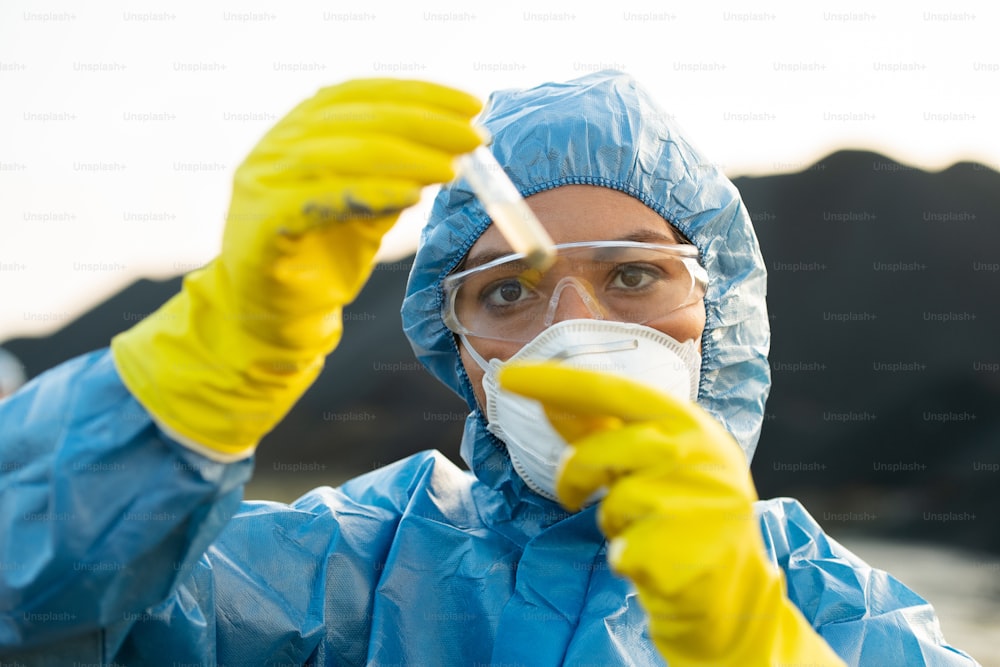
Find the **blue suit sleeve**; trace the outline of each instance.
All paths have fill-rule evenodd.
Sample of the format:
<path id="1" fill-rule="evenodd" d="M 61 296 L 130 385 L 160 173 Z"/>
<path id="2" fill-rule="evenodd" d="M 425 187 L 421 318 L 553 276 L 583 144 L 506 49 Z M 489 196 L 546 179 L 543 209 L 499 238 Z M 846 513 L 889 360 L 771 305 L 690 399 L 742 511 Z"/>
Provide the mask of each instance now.
<path id="1" fill-rule="evenodd" d="M 947 644 L 932 605 L 885 572 L 872 568 L 826 534 L 799 502 L 785 497 L 757 503 L 765 543 L 786 575 L 789 597 L 818 632 L 849 665 L 876 666 L 896 664 L 942 666 L 966 666 L 978 664 L 973 658 Z"/>
<path id="2" fill-rule="evenodd" d="M 119 380 L 108 351 L 100 351 L 72 360 L 46 373 L 0 403 L 0 655 L 44 645 L 54 652 L 79 640 L 93 645 L 96 630 L 134 622 L 142 610 L 166 599 L 192 569 L 238 507 L 243 485 L 251 474 L 252 461 L 218 464 L 186 449 L 164 436 Z"/>
<path id="3" fill-rule="evenodd" d="M 134 615 L 134 624 L 123 623 L 106 631 L 103 653 L 119 664 L 234 665 L 364 664 L 367 656 L 374 594 L 399 516 L 389 508 L 357 503 L 339 490 L 321 486 L 290 505 L 271 502 L 245 502 L 174 593 L 162 603 Z"/>

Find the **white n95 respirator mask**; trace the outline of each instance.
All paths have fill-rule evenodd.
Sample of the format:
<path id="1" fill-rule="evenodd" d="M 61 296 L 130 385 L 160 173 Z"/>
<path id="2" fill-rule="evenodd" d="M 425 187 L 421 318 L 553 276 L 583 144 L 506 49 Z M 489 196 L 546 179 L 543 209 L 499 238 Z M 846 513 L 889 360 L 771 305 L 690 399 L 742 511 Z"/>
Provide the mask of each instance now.
<path id="1" fill-rule="evenodd" d="M 701 357 L 694 340 L 681 343 L 664 333 L 643 325 L 602 320 L 580 319 L 562 321 L 547 328 L 506 362 L 494 358 L 488 362 L 476 352 L 466 337 L 461 336 L 464 345 L 485 374 L 483 382 L 487 404 L 485 408 L 489 431 L 505 442 L 515 470 L 530 488 L 546 498 L 556 500 L 555 481 L 561 457 L 569 446 L 550 424 L 540 402 L 501 389 L 497 380 L 497 371 L 508 363 L 531 361 L 558 361 L 572 367 L 619 375 L 679 398 L 689 400 L 696 400 L 700 376 Z M 599 499 L 600 495 L 587 501 L 591 504 Z"/>

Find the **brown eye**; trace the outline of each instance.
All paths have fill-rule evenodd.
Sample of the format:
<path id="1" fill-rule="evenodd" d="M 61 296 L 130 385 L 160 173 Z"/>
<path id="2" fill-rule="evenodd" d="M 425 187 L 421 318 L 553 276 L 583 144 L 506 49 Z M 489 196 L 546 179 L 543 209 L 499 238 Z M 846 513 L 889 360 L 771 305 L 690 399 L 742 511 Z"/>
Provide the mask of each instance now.
<path id="1" fill-rule="evenodd" d="M 529 293 L 525 286 L 518 280 L 514 279 L 508 279 L 494 284 L 487 288 L 483 293 L 482 299 L 487 306 L 496 307 L 501 307 L 519 304 L 529 297 Z"/>
<path id="2" fill-rule="evenodd" d="M 637 287 L 642 283 L 645 272 L 634 266 L 627 266 L 622 268 L 619 277 L 622 285 L 629 287 Z"/>
<path id="3" fill-rule="evenodd" d="M 663 279 L 663 272 L 655 267 L 643 264 L 621 264 L 616 269 L 610 287 L 620 290 L 644 290 L 650 288 L 659 280 Z"/>
<path id="4" fill-rule="evenodd" d="M 508 302 L 516 302 L 520 297 L 523 290 L 519 282 L 511 282 L 504 284 L 498 288 L 498 294 L 503 301 Z"/>

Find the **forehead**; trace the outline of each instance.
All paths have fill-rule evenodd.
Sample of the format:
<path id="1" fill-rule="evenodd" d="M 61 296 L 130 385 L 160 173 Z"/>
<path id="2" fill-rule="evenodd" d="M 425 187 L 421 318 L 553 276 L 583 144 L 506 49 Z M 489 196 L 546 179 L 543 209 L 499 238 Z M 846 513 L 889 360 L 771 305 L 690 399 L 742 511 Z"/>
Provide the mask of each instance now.
<path id="1" fill-rule="evenodd" d="M 681 239 L 661 216 L 634 197 L 613 189 L 589 185 L 566 185 L 530 196 L 525 200 L 556 243 L 611 240 L 638 239 L 664 243 L 678 243 Z M 495 225 L 490 225 L 470 250 L 470 256 L 482 252 L 509 252 L 509 246 Z"/>

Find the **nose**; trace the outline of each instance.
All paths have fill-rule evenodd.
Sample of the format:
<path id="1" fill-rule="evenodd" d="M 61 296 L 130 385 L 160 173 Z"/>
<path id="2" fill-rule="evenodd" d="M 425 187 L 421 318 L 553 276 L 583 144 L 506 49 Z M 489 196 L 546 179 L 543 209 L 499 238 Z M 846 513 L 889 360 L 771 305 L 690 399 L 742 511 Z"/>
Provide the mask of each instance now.
<path id="1" fill-rule="evenodd" d="M 550 298 L 545 320 L 545 326 L 547 327 L 558 321 L 574 319 L 605 319 L 604 312 L 592 291 L 584 282 L 574 277 L 566 277 L 559 281 L 554 289 Z"/>

